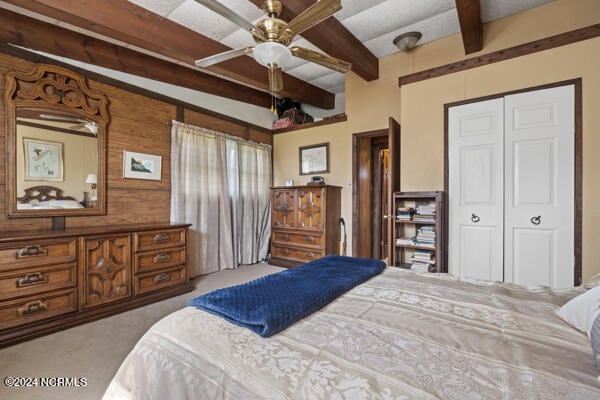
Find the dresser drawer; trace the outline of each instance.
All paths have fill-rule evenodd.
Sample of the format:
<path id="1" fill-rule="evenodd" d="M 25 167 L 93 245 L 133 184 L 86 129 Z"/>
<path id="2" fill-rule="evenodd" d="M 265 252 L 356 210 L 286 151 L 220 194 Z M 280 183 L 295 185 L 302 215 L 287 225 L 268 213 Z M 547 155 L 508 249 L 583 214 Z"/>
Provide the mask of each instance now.
<path id="1" fill-rule="evenodd" d="M 169 229 L 149 231 L 139 232 L 134 233 L 134 251 L 138 251 L 153 250 L 159 248 L 178 246 L 184 245 L 186 240 L 185 235 L 186 229 L 183 228 L 179 229 Z"/>
<path id="2" fill-rule="evenodd" d="M 20 242 L 12 244 L 8 247 L 0 248 L 0 270 L 16 269 L 21 267 L 47 265 L 51 264 L 72 262 L 76 260 L 76 240 L 73 238 L 65 239 L 41 240 L 40 241 Z"/>
<path id="3" fill-rule="evenodd" d="M 291 247 L 274 244 L 272 246 L 272 257 L 296 260 L 299 261 L 306 262 L 321 258 L 324 255 L 322 251 L 323 250 L 311 248 Z"/>
<path id="4" fill-rule="evenodd" d="M 318 250 L 322 248 L 322 235 L 319 233 L 297 232 L 299 231 L 291 232 L 281 231 L 277 230 L 273 230 L 272 235 L 272 242 L 282 244 L 286 246 L 290 244 L 295 245 L 299 245 L 302 247 L 314 247 Z"/>
<path id="5" fill-rule="evenodd" d="M 76 263 L 71 263 L 40 267 L 29 268 L 16 271 L 6 272 L 0 273 L 0 301 L 22 296 L 28 296 L 52 290 L 58 290 L 76 286 Z"/>
<path id="6" fill-rule="evenodd" d="M 51 292 L 41 295 L 10 301 L 0 303 L 0 330 L 6 329 L 33 322 L 77 311 L 76 291 L 74 289 L 55 292 Z"/>
<path id="7" fill-rule="evenodd" d="M 154 271 L 149 273 L 139 274 L 136 276 L 135 287 L 135 294 L 141 294 L 164 288 L 166 287 L 178 285 L 186 282 L 187 275 L 185 266 L 180 266 L 182 267 Z"/>
<path id="8" fill-rule="evenodd" d="M 140 252 L 135 255 L 135 260 L 136 272 L 143 272 L 152 271 L 158 269 L 163 269 L 184 264 L 186 261 L 185 247 L 179 247 L 175 248 L 158 250 L 149 252 Z"/>

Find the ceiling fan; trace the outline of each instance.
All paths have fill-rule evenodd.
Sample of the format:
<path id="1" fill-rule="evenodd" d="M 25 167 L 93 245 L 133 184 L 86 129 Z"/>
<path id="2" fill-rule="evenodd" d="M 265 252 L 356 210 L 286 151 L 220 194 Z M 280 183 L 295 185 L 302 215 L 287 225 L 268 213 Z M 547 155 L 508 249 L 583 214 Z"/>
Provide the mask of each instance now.
<path id="1" fill-rule="evenodd" d="M 255 25 L 249 22 L 244 18 L 215 0 L 196 0 L 197 2 L 241 27 L 251 33 L 257 46 L 231 50 L 198 60 L 194 63 L 200 67 L 207 67 L 243 55 L 250 55 L 260 64 L 268 68 L 269 86 L 271 93 L 283 90 L 282 68 L 295 56 L 318 64 L 336 71 L 344 73 L 350 71 L 351 63 L 317 52 L 297 46 L 288 47 L 296 35 L 303 32 L 331 16 L 342 8 L 341 0 L 319 0 L 314 4 L 288 23 L 278 18 L 282 9 L 281 1 L 275 0 L 267 0 L 262 4 L 262 9 L 266 16 Z"/>
<path id="2" fill-rule="evenodd" d="M 98 126 L 96 122 L 91 120 L 75 118 L 69 116 L 57 114 L 38 114 L 43 119 L 54 120 L 59 122 L 72 123 L 76 124 L 67 128 L 73 130 L 80 130 L 85 129 L 94 135 L 98 135 Z"/>

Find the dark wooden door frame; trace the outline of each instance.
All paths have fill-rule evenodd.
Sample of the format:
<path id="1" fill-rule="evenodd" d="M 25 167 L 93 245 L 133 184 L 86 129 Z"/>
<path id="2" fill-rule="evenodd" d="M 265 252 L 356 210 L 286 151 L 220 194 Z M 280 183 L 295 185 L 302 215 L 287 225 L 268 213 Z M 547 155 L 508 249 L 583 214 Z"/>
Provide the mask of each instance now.
<path id="1" fill-rule="evenodd" d="M 575 260 L 574 265 L 574 285 L 577 286 L 582 283 L 582 200 L 583 178 L 583 136 L 582 113 L 582 78 L 574 79 L 509 91 L 471 99 L 450 103 L 444 104 L 444 190 L 448 199 L 445 203 L 444 208 L 444 227 L 443 231 L 444 239 L 444 243 L 448 243 L 448 233 L 449 227 L 448 222 L 449 195 L 448 156 L 448 111 L 450 107 L 458 106 L 503 97 L 509 95 L 570 85 L 574 85 L 574 114 L 574 128 L 575 132 L 574 141 L 574 256 Z M 448 246 L 445 246 L 444 256 L 444 265 L 448 266 Z"/>
<path id="2" fill-rule="evenodd" d="M 389 133 L 389 129 L 382 129 L 356 133 L 353 134 L 352 143 L 352 219 L 352 255 L 356 255 L 356 250 L 358 247 L 358 241 L 357 243 L 359 232 L 365 227 L 359 227 L 359 219 L 360 215 L 358 193 L 358 189 L 360 181 L 360 177 L 358 153 L 359 140 L 368 138 L 372 139 L 380 137 L 387 137 Z M 369 182 L 373 175 L 369 174 Z"/>

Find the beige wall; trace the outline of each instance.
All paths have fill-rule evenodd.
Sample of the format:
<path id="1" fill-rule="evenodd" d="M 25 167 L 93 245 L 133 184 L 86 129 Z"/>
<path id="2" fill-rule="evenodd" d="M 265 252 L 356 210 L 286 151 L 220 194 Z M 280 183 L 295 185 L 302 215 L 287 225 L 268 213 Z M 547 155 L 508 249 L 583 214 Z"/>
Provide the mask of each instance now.
<path id="1" fill-rule="evenodd" d="M 85 183 L 86 176 L 91 173 L 97 174 L 98 165 L 97 156 L 98 140 L 95 138 L 41 129 L 23 125 L 17 125 L 17 196 L 23 196 L 25 188 L 42 185 L 56 187 L 63 190 L 63 195 L 75 197 L 79 202 L 83 200 L 83 191 L 91 192 L 90 185 Z M 58 181 L 24 180 L 24 158 L 23 137 L 63 143 L 64 181 Z"/>
<path id="2" fill-rule="evenodd" d="M 402 126 L 401 155 L 401 186 L 403 190 L 443 190 L 443 104 L 451 102 L 580 77 L 583 81 L 584 176 L 583 191 L 583 280 L 600 271 L 600 264 L 594 261 L 600 258 L 600 206 L 595 205 L 594 199 L 599 197 L 600 160 L 596 155 L 600 149 L 600 139 L 595 131 L 600 124 L 600 44 L 600 38 L 593 39 L 425 81 L 398 87 L 398 77 L 425 69 L 443 65 L 465 58 L 460 35 L 450 37 L 420 46 L 409 53 L 398 53 L 380 60 L 380 80 L 367 82 L 349 72 L 346 81 L 346 112 L 349 120 L 342 124 L 333 125 L 276 135 L 274 139 L 274 183 L 281 186 L 287 178 L 298 179 L 298 146 L 329 141 L 333 153 L 347 149 L 345 154 L 332 155 L 331 173 L 325 176 L 328 183 L 343 185 L 342 215 L 347 222 L 349 249 L 351 244 L 352 193 L 349 184 L 351 180 L 351 142 L 353 133 L 386 128 L 389 116 L 396 118 Z M 484 25 L 484 54 L 594 24 L 600 22 L 600 0 L 559 0 L 541 7 Z"/>

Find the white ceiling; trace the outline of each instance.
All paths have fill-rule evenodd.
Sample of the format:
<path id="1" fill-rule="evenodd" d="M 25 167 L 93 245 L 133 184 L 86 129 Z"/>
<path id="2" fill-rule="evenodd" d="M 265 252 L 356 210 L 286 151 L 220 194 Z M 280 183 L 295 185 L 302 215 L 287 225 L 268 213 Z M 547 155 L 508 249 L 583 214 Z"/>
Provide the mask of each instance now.
<path id="1" fill-rule="evenodd" d="M 418 45 L 458 33 L 460 29 L 454 0 L 342 0 L 343 8 L 334 16 L 377 57 L 381 58 L 399 51 L 393 44 L 393 39 L 404 32 L 417 31 L 423 33 Z M 254 41 L 249 33 L 193 0 L 128 0 L 131 2 L 235 49 L 255 45 Z M 337 94 L 343 94 L 345 90 L 345 75 L 295 57 L 293 64 L 286 68 L 285 72 L 321 88 Z M 481 0 L 482 17 L 483 23 L 488 22 L 548 3 L 555 0 Z M 251 22 L 256 22 L 265 16 L 260 9 L 248 0 L 218 0 L 223 4 Z M 293 43 L 319 52 L 320 50 L 299 36 Z M 281 1 L 285 8 L 285 0 Z"/>

